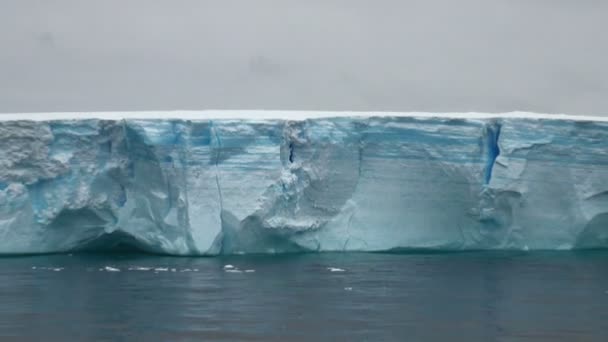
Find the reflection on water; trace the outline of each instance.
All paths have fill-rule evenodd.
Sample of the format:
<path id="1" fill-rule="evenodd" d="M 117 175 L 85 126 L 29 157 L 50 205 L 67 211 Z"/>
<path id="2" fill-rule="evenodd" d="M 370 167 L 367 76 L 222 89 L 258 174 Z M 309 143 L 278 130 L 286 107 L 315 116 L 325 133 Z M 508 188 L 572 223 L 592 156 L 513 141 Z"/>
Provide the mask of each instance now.
<path id="1" fill-rule="evenodd" d="M 126 254 L 91 254 L 1 258 L 0 263 L 0 340 L 123 340 L 168 341 L 191 340 L 308 340 L 432 340 L 489 341 L 493 340 L 608 341 L 608 252 L 563 253 L 355 254 L 305 254 L 277 256 L 249 256 L 206 258 L 184 258 Z"/>

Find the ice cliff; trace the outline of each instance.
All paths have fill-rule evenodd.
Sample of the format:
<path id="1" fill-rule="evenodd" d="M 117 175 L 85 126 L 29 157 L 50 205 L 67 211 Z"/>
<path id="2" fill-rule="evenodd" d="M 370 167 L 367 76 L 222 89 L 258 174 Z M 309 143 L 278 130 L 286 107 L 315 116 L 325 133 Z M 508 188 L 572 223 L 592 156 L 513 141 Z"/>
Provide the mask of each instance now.
<path id="1" fill-rule="evenodd" d="M 421 248 L 454 250 L 473 249 L 564 249 L 608 247 L 608 121 L 601 117 L 552 116 L 527 113 L 487 114 L 240 112 L 207 111 L 199 112 L 0 115 L 0 253 L 39 253 L 112 248 L 128 245 L 145 251 L 181 255 L 206 255 L 238 253 L 276 253 L 298 251 L 377 251 Z"/>

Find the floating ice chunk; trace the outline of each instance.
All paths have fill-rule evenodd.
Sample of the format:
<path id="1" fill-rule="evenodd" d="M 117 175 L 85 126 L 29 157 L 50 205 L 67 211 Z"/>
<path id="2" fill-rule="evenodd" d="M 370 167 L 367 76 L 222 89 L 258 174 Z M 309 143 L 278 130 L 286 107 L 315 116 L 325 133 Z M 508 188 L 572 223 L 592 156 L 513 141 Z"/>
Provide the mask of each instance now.
<path id="1" fill-rule="evenodd" d="M 232 269 L 236 268 L 232 265 L 228 264 L 226 266 L 225 264 L 223 268 L 226 269 Z"/>
<path id="2" fill-rule="evenodd" d="M 345 270 L 340 268 L 334 267 L 328 267 L 327 270 L 329 270 L 331 272 L 345 272 Z"/>
<path id="3" fill-rule="evenodd" d="M 152 269 L 151 267 L 141 267 L 138 266 L 134 267 L 129 267 L 128 270 L 135 271 L 148 271 Z"/>
<path id="4" fill-rule="evenodd" d="M 246 268 L 245 273 L 253 273 L 256 271 L 253 269 L 247 269 Z"/>
<path id="5" fill-rule="evenodd" d="M 40 267 L 32 266 L 31 269 L 34 270 L 38 269 L 41 270 L 55 271 L 57 272 L 62 270 L 66 268 L 64 267 Z"/>
<path id="6" fill-rule="evenodd" d="M 345 287 L 344 290 L 348 291 L 352 291 L 352 287 Z"/>
<path id="7" fill-rule="evenodd" d="M 154 268 L 155 271 L 160 272 L 165 272 L 169 270 L 168 268 L 162 268 L 158 267 L 160 268 Z"/>
<path id="8" fill-rule="evenodd" d="M 226 270 L 225 271 L 225 272 L 230 273 L 242 273 L 242 271 L 238 269 L 228 269 Z"/>
<path id="9" fill-rule="evenodd" d="M 112 272 L 120 272 L 120 269 L 119 268 L 115 268 L 110 266 L 105 266 L 104 269 L 105 271 Z"/>

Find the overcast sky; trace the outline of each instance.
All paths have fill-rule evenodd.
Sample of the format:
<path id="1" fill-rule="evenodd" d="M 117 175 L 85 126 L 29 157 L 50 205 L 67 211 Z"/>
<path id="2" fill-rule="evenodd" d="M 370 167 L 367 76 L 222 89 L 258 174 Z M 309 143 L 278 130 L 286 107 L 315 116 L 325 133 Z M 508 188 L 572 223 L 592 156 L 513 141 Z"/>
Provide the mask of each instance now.
<path id="1" fill-rule="evenodd" d="M 523 110 L 553 113 L 608 115 L 608 1 L 578 0 L 394 0 L 346 0 L 342 1 L 320 0 L 114 1 L 0 0 L 0 112 L 81 111 L 193 109 L 387 110 L 398 111 L 501 111 Z"/>

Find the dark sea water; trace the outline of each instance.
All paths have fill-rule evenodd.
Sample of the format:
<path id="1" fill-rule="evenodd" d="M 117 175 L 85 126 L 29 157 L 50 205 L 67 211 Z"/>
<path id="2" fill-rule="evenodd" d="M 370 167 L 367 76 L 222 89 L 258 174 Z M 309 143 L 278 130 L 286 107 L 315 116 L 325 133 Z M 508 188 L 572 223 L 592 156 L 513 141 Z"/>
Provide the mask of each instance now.
<path id="1" fill-rule="evenodd" d="M 493 253 L 477 252 L 438 254 L 313 254 L 200 258 L 163 257 L 137 254 L 97 254 L 9 257 L 0 259 L 0 341 L 77 341 L 84 340 L 141 341 L 527 341 L 608 341 L 608 252 L 514 253 Z M 228 273 L 225 265 L 235 266 Z"/>

